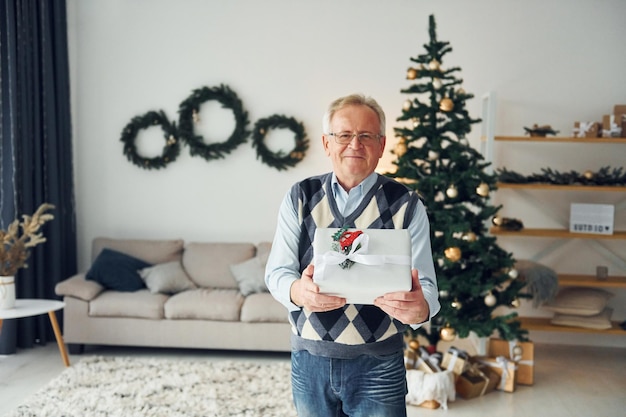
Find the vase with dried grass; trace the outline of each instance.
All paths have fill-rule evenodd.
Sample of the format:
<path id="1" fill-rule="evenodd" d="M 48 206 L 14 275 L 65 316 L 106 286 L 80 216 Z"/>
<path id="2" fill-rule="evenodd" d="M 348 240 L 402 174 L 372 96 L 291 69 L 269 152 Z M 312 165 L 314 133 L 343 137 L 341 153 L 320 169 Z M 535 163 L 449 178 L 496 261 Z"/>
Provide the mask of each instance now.
<path id="1" fill-rule="evenodd" d="M 22 220 L 16 219 L 10 224 L 6 230 L 0 230 L 0 309 L 10 309 L 14 307 L 15 303 L 15 275 L 19 269 L 28 267 L 27 260 L 30 254 L 30 249 L 46 241 L 46 239 L 40 230 L 43 225 L 55 217 L 47 212 L 55 207 L 52 204 L 42 203 L 32 216 L 26 215 L 22 215 Z"/>

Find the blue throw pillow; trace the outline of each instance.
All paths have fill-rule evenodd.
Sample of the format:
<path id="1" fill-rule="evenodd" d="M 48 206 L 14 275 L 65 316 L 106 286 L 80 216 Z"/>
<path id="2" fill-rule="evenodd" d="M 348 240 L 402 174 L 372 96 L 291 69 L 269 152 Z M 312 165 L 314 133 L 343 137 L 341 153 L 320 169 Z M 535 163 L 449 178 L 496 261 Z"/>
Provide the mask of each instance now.
<path id="1" fill-rule="evenodd" d="M 89 270 L 86 275 L 86 279 L 96 281 L 106 288 L 119 291 L 132 292 L 146 287 L 138 271 L 153 265 L 144 261 L 123 253 L 113 250 L 105 248 L 98 256 Z"/>

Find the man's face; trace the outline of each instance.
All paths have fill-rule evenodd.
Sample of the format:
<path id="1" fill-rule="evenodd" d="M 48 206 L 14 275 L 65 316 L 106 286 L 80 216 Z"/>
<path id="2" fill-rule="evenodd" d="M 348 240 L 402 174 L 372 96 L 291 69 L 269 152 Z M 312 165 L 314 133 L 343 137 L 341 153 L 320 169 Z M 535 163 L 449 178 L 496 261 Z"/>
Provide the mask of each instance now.
<path id="1" fill-rule="evenodd" d="M 334 172 L 343 188 L 349 190 L 361 182 L 376 169 L 378 160 L 382 157 L 386 140 L 384 136 L 368 144 L 362 144 L 356 136 L 347 144 L 339 145 L 333 136 L 322 135 L 323 145 L 327 155 L 331 158 Z M 355 134 L 368 133 L 376 135 L 380 133 L 380 128 L 377 115 L 375 111 L 366 106 L 352 105 L 337 111 L 330 122 L 330 133 L 346 132 Z"/>

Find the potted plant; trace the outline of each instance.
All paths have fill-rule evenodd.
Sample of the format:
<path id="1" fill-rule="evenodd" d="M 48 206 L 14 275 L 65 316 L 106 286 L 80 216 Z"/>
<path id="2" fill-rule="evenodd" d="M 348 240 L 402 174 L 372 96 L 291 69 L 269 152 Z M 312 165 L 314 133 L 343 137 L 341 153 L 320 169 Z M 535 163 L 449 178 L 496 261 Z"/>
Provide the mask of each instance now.
<path id="1" fill-rule="evenodd" d="M 22 215 L 22 222 L 16 219 L 8 226 L 7 230 L 0 230 L 0 309 L 9 309 L 14 307 L 15 301 L 15 286 L 14 277 L 18 270 L 28 266 L 26 262 L 30 254 L 30 249 L 46 241 L 46 239 L 40 231 L 41 226 L 55 217 L 46 211 L 54 208 L 52 204 L 42 203 L 32 216 Z"/>

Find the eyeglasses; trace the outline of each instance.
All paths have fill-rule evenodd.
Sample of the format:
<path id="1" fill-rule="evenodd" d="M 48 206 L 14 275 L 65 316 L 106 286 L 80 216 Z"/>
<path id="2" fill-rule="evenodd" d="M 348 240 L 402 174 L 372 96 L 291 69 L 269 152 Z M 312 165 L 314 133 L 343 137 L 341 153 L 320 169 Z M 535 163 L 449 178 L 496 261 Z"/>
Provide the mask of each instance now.
<path id="1" fill-rule="evenodd" d="M 357 134 L 349 132 L 339 132 L 337 133 L 328 133 L 328 136 L 333 136 L 337 144 L 344 145 L 348 144 L 352 141 L 354 137 L 357 137 L 359 142 L 363 145 L 369 145 L 374 143 L 379 140 L 383 136 L 379 134 L 367 133 L 359 133 Z"/>

